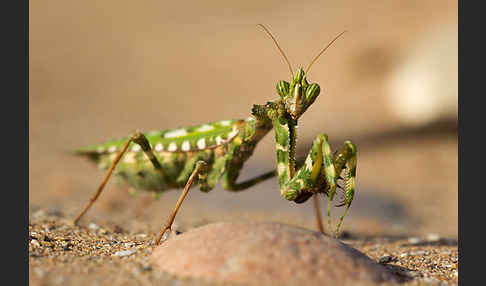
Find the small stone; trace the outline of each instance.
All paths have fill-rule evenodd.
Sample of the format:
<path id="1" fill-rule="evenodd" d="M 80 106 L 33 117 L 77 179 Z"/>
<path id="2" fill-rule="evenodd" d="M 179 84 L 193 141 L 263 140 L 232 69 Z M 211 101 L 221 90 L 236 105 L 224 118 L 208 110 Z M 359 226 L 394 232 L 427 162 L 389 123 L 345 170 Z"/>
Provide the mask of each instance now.
<path id="1" fill-rule="evenodd" d="M 96 230 L 100 227 L 94 223 L 90 223 L 88 226 L 89 229 L 94 230 Z"/>
<path id="2" fill-rule="evenodd" d="M 413 245 L 418 244 L 420 244 L 422 242 L 420 238 L 414 237 L 412 237 L 408 239 L 408 242 Z"/>
<path id="3" fill-rule="evenodd" d="M 34 239 L 33 238 L 30 242 L 32 246 L 36 247 L 40 247 L 40 244 L 38 240 Z"/>
<path id="4" fill-rule="evenodd" d="M 136 252 L 134 251 L 136 250 L 123 250 L 115 252 L 112 256 L 119 256 L 121 257 L 130 255 Z"/>
<path id="5" fill-rule="evenodd" d="M 432 234 L 428 234 L 426 238 L 429 242 L 436 242 L 440 240 L 440 236 L 438 234 L 430 233 Z"/>
<path id="6" fill-rule="evenodd" d="M 432 277 L 425 277 L 423 280 L 424 282 L 434 284 L 440 283 L 440 280 L 437 279 Z"/>
<path id="7" fill-rule="evenodd" d="M 32 214 L 33 218 L 37 218 L 45 216 L 45 211 L 41 209 L 42 210 L 39 210 L 37 211 Z"/>
<path id="8" fill-rule="evenodd" d="M 183 233 L 176 236 L 171 236 L 159 246 L 153 250 L 151 261 L 154 270 L 167 272 L 180 277 L 188 277 L 222 283 L 250 285 L 356 285 L 368 282 L 377 283 L 399 281 L 398 276 L 384 266 L 377 263 L 356 249 L 335 239 L 314 231 L 287 225 L 275 223 L 258 223 L 218 223 L 206 225 Z"/>
<path id="9" fill-rule="evenodd" d="M 52 243 L 47 241 L 42 241 L 40 242 L 42 246 L 47 247 L 52 247 Z"/>
<path id="10" fill-rule="evenodd" d="M 393 259 L 394 258 L 390 255 L 383 255 L 385 256 L 381 256 L 378 260 L 378 263 L 383 264 L 385 264 L 391 262 Z"/>
<path id="11" fill-rule="evenodd" d="M 145 263 L 140 266 L 140 270 L 143 272 L 152 271 L 152 266 L 149 264 Z"/>
<path id="12" fill-rule="evenodd" d="M 426 255 L 430 254 L 426 251 L 422 250 L 416 250 L 418 251 L 413 251 L 408 254 L 411 256 Z"/>
<path id="13" fill-rule="evenodd" d="M 63 214 L 62 213 L 60 209 L 56 207 L 51 207 L 46 211 L 47 215 L 51 216 L 62 217 Z"/>
<path id="14" fill-rule="evenodd" d="M 125 231 L 123 228 L 117 225 L 115 225 L 114 228 L 113 232 L 119 234 L 124 233 Z"/>

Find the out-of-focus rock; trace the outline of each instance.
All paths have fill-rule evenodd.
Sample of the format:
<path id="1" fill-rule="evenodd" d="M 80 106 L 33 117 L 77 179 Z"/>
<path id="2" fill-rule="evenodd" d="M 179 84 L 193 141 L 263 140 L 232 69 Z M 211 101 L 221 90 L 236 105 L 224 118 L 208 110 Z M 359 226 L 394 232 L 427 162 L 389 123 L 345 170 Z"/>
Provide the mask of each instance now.
<path id="1" fill-rule="evenodd" d="M 390 281 L 397 281 L 397 277 L 386 268 L 378 264 L 359 251 L 337 240 L 309 230 L 276 223 L 216 223 L 197 228 L 177 236 L 172 236 L 154 250 L 151 259 L 154 269 L 171 273 L 179 277 L 188 277 L 209 281 L 241 284 L 248 285 L 374 285 L 381 282 Z"/>
<path id="2" fill-rule="evenodd" d="M 393 113 L 407 125 L 421 126 L 438 120 L 451 119 L 457 118 L 458 98 L 458 35 L 457 24 L 435 27 L 422 34 L 417 43 L 402 59 L 402 61 L 391 74 L 389 79 L 387 104 Z"/>

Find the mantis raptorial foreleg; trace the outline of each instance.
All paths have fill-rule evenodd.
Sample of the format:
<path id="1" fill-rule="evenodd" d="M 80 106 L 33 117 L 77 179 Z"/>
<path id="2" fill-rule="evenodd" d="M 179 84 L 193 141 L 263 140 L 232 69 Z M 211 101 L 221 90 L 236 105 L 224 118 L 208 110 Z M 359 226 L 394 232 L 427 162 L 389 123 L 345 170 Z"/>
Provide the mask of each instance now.
<path id="1" fill-rule="evenodd" d="M 337 181 L 344 167 L 346 167 L 345 186 L 345 199 L 342 205 L 346 205 L 346 209 L 344 214 L 341 218 L 336 230 L 336 236 L 342 223 L 342 221 L 354 197 L 354 181 L 356 170 L 356 146 L 349 141 L 346 141 L 341 149 L 333 156 L 328 140 L 327 135 L 323 134 L 318 135 L 315 140 L 303 166 L 296 173 L 295 164 L 296 120 L 285 118 L 277 118 L 272 121 L 275 129 L 278 173 L 280 185 L 280 192 L 287 200 L 291 200 L 300 203 L 305 201 L 311 196 L 319 192 L 325 192 L 328 196 L 328 230 L 331 226 L 330 207 L 336 191 Z"/>
<path id="2" fill-rule="evenodd" d="M 345 194 L 344 199 L 339 206 L 345 205 L 346 207 L 344 212 L 340 218 L 339 222 L 336 228 L 336 235 L 337 235 L 342 224 L 343 220 L 349 209 L 353 200 L 355 191 L 356 170 L 357 164 L 357 149 L 355 145 L 349 141 L 345 141 L 341 149 L 334 156 L 335 168 L 339 175 L 344 168 L 344 178 L 343 178 L 345 186 L 344 185 Z M 331 196 L 329 196 L 329 200 L 331 200 Z M 328 208 L 330 207 L 328 204 Z"/>

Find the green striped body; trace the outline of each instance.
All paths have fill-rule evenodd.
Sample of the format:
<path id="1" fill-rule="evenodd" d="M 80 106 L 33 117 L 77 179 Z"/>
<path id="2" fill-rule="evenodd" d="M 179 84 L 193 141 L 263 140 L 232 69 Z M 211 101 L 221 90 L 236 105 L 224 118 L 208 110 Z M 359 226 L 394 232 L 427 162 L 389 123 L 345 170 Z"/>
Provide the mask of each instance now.
<path id="1" fill-rule="evenodd" d="M 287 200 L 302 204 L 314 195 L 319 228 L 324 233 L 318 210 L 317 194 L 323 193 L 328 196 L 328 216 L 329 230 L 331 226 L 330 210 L 332 201 L 338 188 L 344 192 L 344 198 L 340 204 L 346 208 L 336 228 L 336 236 L 354 197 L 357 157 L 356 145 L 347 140 L 341 148 L 333 154 L 326 134 L 318 134 L 303 164 L 297 168 L 295 156 L 298 120 L 314 102 L 320 93 L 320 86 L 316 83 L 308 83 L 306 73 L 317 59 L 342 33 L 332 40 L 314 59 L 305 72 L 301 66 L 294 73 L 290 63 L 275 39 L 264 25 L 259 24 L 273 40 L 288 64 L 292 77 L 290 82 L 282 81 L 277 82 L 276 90 L 279 98 L 262 105 L 253 105 L 251 116 L 244 120 L 226 120 L 195 126 L 142 133 L 137 131 L 131 136 L 77 149 L 76 153 L 92 159 L 101 168 L 109 170 L 99 186 L 95 194 L 74 221 L 75 225 L 97 199 L 112 174 L 136 189 L 149 190 L 159 192 L 171 189 L 184 189 L 166 225 L 159 234 L 155 243 L 159 244 L 165 232 L 170 229 L 181 203 L 196 180 L 201 191 L 210 191 L 221 180 L 224 189 L 234 191 L 244 190 L 262 181 L 277 175 L 279 183 L 280 194 Z M 275 170 L 242 182 L 236 182 L 244 164 L 251 156 L 257 144 L 271 129 L 275 129 L 276 156 L 277 166 Z M 338 179 L 343 180 L 344 186 L 338 185 Z"/>
<path id="2" fill-rule="evenodd" d="M 107 179 L 112 171 L 118 179 L 127 183 L 135 189 L 147 190 L 159 192 L 193 186 L 191 175 L 196 172 L 200 191 L 210 191 L 221 180 L 224 189 L 234 191 L 244 190 L 274 175 L 278 176 L 281 194 L 286 200 L 303 203 L 315 194 L 324 193 L 328 196 L 328 216 L 330 225 L 330 206 L 338 186 L 337 181 L 344 172 L 344 186 L 339 186 L 344 193 L 344 199 L 340 205 L 346 205 L 346 209 L 338 225 L 338 230 L 354 196 L 356 169 L 356 146 L 349 141 L 345 141 L 340 150 L 333 154 L 326 134 L 317 135 L 303 165 L 297 168 L 295 159 L 298 119 L 312 104 L 320 93 L 320 86 L 315 83 L 308 84 L 304 71 L 300 67 L 291 82 L 281 81 L 277 84 L 277 92 L 280 98 L 262 105 L 253 105 L 252 116 L 244 120 L 226 120 L 188 127 L 143 133 L 137 132 L 131 136 L 81 148 L 75 153 L 86 156 L 95 161 L 100 168 L 109 169 Z M 247 159 L 251 157 L 257 144 L 273 127 L 275 131 L 276 155 L 277 169 L 237 184 L 239 173 Z M 105 179 L 99 189 L 106 183 Z"/>
<path id="3" fill-rule="evenodd" d="M 240 120 L 227 120 L 189 127 L 164 130 L 144 133 L 150 144 L 154 154 L 161 164 L 164 176 L 156 170 L 139 145 L 132 143 L 118 164 L 114 173 L 118 177 L 136 189 L 160 191 L 175 188 L 180 188 L 184 186 L 196 160 L 204 160 L 210 168 L 209 174 L 216 161 L 226 163 L 228 151 L 237 137 L 241 143 L 242 132 L 237 128 L 247 128 L 252 129 L 254 119 L 250 118 L 244 121 Z M 78 154 L 85 155 L 94 160 L 100 168 L 108 169 L 128 138 L 126 137 L 99 144 L 88 146 L 77 150 Z"/>

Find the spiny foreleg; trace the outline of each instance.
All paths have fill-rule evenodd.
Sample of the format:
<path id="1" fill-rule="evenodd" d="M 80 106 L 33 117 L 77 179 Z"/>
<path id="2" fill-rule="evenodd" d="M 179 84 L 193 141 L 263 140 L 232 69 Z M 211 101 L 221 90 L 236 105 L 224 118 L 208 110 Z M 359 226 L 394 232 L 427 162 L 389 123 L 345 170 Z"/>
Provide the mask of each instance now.
<path id="1" fill-rule="evenodd" d="M 346 206 L 345 210 L 338 223 L 335 231 L 336 237 L 338 234 L 344 218 L 353 200 L 355 191 L 356 170 L 357 164 L 357 149 L 355 145 L 351 142 L 347 140 L 344 143 L 343 147 L 335 154 L 333 159 L 336 171 L 339 175 L 344 168 L 344 189 L 345 193 L 343 201 L 337 206 Z M 329 201 L 331 198 L 329 195 Z"/>
<path id="2" fill-rule="evenodd" d="M 322 188 L 321 186 L 324 184 L 329 187 L 330 191 L 334 191 L 337 185 L 337 178 L 334 167 L 334 163 L 327 139 L 326 134 L 319 134 L 313 142 L 312 148 L 306 158 L 304 165 L 291 178 L 290 174 L 293 172 L 291 164 L 288 164 L 290 158 L 289 153 L 284 146 L 287 146 L 281 144 L 277 146 L 278 173 L 279 177 L 281 195 L 287 199 L 299 203 L 304 202 L 313 195 L 315 196 Z M 314 198 L 316 215 L 319 230 L 323 233 L 323 228 L 319 213 L 319 206 L 316 198 Z"/>
<path id="3" fill-rule="evenodd" d="M 336 235 L 350 206 L 354 196 L 354 184 L 356 172 L 356 146 L 349 141 L 346 141 L 341 149 L 333 156 L 326 134 L 319 134 L 314 141 L 312 148 L 307 157 L 303 166 L 296 172 L 292 168 L 290 152 L 286 147 L 291 145 L 285 144 L 287 140 L 279 140 L 283 143 L 277 144 L 277 159 L 280 188 L 281 193 L 286 199 L 301 203 L 320 192 L 322 192 L 328 195 L 328 229 L 331 230 L 331 215 L 330 217 L 331 202 L 334 198 L 337 186 L 337 181 L 343 169 L 345 169 L 344 181 L 345 185 L 345 199 L 341 204 L 346 206 L 345 212 L 341 217 L 338 225 L 336 229 Z M 315 204 L 316 216 L 319 230 L 323 229 L 319 214 L 319 207 L 315 197 Z M 282 135 L 278 132 L 277 139 L 281 139 Z M 294 176 L 289 175 L 295 172 Z"/>

